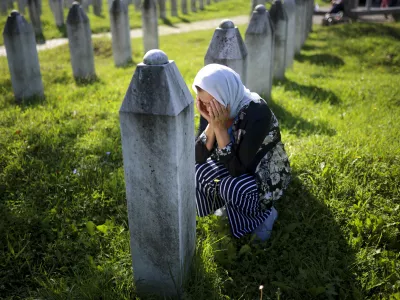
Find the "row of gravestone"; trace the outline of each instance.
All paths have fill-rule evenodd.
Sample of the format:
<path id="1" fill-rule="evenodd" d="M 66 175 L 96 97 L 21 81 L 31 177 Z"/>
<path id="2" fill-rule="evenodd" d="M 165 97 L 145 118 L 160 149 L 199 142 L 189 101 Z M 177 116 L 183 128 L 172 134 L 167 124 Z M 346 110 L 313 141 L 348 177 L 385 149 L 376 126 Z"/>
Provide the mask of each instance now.
<path id="1" fill-rule="evenodd" d="M 308 18 L 313 15 L 307 13 L 306 1 L 287 0 L 283 3 L 279 0 L 272 4 L 269 14 L 263 5 L 256 6 L 247 29 L 244 43 L 239 31 L 231 21 L 223 21 L 215 31 L 205 57 L 205 63 L 218 63 L 227 65 L 237 71 L 246 85 L 252 90 L 269 98 L 272 85 L 272 78 L 282 79 L 286 69 L 292 65 L 295 52 L 299 51 L 310 30 Z M 42 96 L 44 92 L 33 30 L 27 21 L 17 11 L 13 11 L 7 20 L 3 35 L 14 94 L 17 101 L 37 95 Z M 67 29 L 73 77 L 77 80 L 90 80 L 96 77 L 90 26 L 89 20 L 79 3 L 74 3 L 69 12 L 67 19 Z M 132 55 L 128 13 L 126 4 L 121 0 L 114 0 L 110 10 L 113 57 L 116 66 L 124 66 L 132 61 Z M 159 48 L 158 39 L 158 28 L 156 7 L 154 1 L 145 0 L 142 9 L 143 33 L 144 52 Z M 301 31 L 297 32 L 298 27 Z"/>
<path id="2" fill-rule="evenodd" d="M 42 0 L 17 0 L 18 4 L 18 10 L 21 14 L 25 14 L 25 8 L 28 7 L 29 12 L 36 34 L 40 36 L 42 35 L 40 18 L 42 11 Z M 49 5 L 54 16 L 56 25 L 60 27 L 64 25 L 64 13 L 63 8 L 71 8 L 73 4 L 74 0 L 49 0 Z M 80 4 L 87 13 L 91 4 L 93 7 L 93 13 L 98 16 L 101 16 L 102 12 L 102 0 L 79 0 Z M 14 5 L 13 0 L 1 0 L 0 5 L 0 15 L 6 15 L 8 11 L 14 9 Z M 162 19 L 167 19 L 166 0 L 157 0 L 159 9 L 159 17 Z M 204 0 L 191 0 L 191 12 L 197 12 L 197 3 L 200 10 L 204 10 L 205 6 Z M 171 16 L 178 16 L 178 9 L 177 0 L 170 0 L 171 12 Z M 141 10 L 142 0 L 125 0 L 127 5 L 134 3 L 136 10 Z M 187 0 L 181 0 L 180 6 L 183 14 L 188 14 Z M 113 0 L 108 0 L 108 10 L 112 5 Z M 207 5 L 211 4 L 211 0 L 206 0 Z"/>
<path id="3" fill-rule="evenodd" d="M 119 112 L 129 225 L 132 262 L 136 290 L 139 295 L 156 294 L 163 296 L 179 296 L 188 277 L 196 245 L 195 172 L 194 163 L 194 110 L 193 99 L 174 61 L 169 61 L 165 53 L 159 50 L 151 50 L 144 55 L 143 63 L 138 65 L 128 88 Z M 215 31 L 204 59 L 204 64 L 217 63 L 229 66 L 237 72 L 250 90 L 269 97 L 272 77 L 283 78 L 286 69 L 292 64 L 294 53 L 299 51 L 311 29 L 309 6 L 306 1 L 285 0 L 285 4 L 278 0 L 273 3 L 269 13 L 263 5 L 257 5 L 253 13 L 243 41 L 239 31 L 230 20 L 224 20 Z M 301 27 L 304 32 L 297 36 L 296 27 Z M 163 212 L 164 217 L 160 218 L 159 210 Z"/>

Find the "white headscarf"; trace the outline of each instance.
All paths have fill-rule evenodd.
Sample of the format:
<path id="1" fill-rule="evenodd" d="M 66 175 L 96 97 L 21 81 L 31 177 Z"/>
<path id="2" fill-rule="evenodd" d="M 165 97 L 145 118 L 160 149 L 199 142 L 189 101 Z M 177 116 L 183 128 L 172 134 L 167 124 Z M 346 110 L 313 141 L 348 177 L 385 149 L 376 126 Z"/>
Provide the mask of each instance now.
<path id="1" fill-rule="evenodd" d="M 235 118 L 238 114 L 241 108 L 251 102 L 259 102 L 261 97 L 257 93 L 253 93 L 243 85 L 239 75 L 232 69 L 226 66 L 218 64 L 210 64 L 205 66 L 197 73 L 192 86 L 193 90 L 197 93 L 196 85 L 197 86 L 204 90 L 214 97 L 219 103 L 225 107 L 229 104 L 230 106 L 230 118 Z"/>

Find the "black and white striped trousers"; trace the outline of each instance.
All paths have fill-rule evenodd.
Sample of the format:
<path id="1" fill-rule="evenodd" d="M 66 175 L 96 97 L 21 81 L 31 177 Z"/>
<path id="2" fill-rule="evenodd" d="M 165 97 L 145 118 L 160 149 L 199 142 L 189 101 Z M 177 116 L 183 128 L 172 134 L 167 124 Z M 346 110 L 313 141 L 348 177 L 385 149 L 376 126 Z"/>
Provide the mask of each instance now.
<path id="1" fill-rule="evenodd" d="M 269 217 L 271 210 L 261 211 L 260 207 L 259 196 L 256 182 L 253 175 L 245 174 L 238 177 L 232 177 L 223 165 L 210 159 L 203 164 L 196 164 L 196 200 L 197 212 L 200 217 L 208 215 L 212 213 L 219 208 L 225 206 L 232 232 L 235 237 L 239 238 L 248 233 L 250 233 Z"/>

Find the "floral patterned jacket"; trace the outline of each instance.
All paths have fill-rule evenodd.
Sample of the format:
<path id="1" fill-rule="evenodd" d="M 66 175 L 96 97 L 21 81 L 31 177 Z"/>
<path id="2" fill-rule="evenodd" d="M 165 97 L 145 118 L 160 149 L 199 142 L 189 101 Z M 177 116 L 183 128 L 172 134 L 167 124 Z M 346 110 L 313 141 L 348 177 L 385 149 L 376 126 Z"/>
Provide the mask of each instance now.
<path id="1" fill-rule="evenodd" d="M 263 99 L 258 102 L 252 102 L 241 109 L 232 126 L 232 130 L 233 140 L 225 147 L 219 150 L 216 143 L 210 152 L 206 147 L 206 136 L 204 132 L 197 138 L 195 147 L 196 155 L 196 163 L 203 163 L 209 158 L 223 164 L 228 170 L 231 176 L 237 177 L 243 174 L 254 174 L 259 190 L 262 208 L 268 208 L 283 195 L 283 191 L 287 188 L 291 178 L 290 174 L 291 172 L 289 161 L 281 140 L 279 124 L 275 116 Z"/>

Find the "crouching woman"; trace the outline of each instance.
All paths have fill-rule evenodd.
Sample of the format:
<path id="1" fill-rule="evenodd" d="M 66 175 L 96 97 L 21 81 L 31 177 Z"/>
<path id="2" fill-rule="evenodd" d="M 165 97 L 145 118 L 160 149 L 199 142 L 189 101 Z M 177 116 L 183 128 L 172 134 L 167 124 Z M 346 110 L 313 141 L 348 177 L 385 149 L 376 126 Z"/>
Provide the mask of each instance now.
<path id="1" fill-rule="evenodd" d="M 278 214 L 274 206 L 275 201 L 281 198 L 290 181 L 290 168 L 289 161 L 282 143 L 277 119 L 266 103 L 258 94 L 250 92 L 242 83 L 239 75 L 231 69 L 225 66 L 217 64 L 209 64 L 201 69 L 194 79 L 193 88 L 197 95 L 196 104 L 198 111 L 207 122 L 201 126 L 201 133 L 197 139 L 195 147 L 196 167 L 196 198 L 197 212 L 200 217 L 206 216 L 222 208 L 226 211 L 232 233 L 235 237 L 239 238 L 246 234 L 254 233 L 257 239 L 264 241 L 270 237 L 271 231 Z"/>

